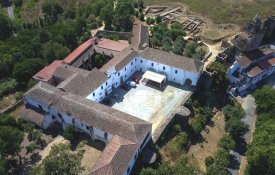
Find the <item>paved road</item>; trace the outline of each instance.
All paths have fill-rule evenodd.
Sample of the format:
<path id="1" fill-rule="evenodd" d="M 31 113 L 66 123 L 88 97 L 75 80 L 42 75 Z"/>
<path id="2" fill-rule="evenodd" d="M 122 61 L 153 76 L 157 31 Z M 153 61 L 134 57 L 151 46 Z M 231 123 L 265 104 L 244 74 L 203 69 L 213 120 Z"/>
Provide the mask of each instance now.
<path id="1" fill-rule="evenodd" d="M 246 114 L 246 116 L 241 120 L 249 126 L 249 131 L 244 135 L 244 139 L 238 142 L 237 145 L 238 145 L 236 150 L 232 151 L 231 150 L 231 155 L 235 156 L 235 157 L 231 165 L 228 169 L 232 175 L 238 175 L 240 170 L 241 164 L 242 163 L 243 163 L 242 159 L 244 158 L 244 153 L 246 152 L 247 144 L 249 144 L 251 142 L 253 134 L 254 129 L 254 125 L 256 118 L 256 106 L 254 97 L 251 95 L 249 95 L 243 98 L 239 97 L 237 99 L 241 104 L 242 107 Z"/>

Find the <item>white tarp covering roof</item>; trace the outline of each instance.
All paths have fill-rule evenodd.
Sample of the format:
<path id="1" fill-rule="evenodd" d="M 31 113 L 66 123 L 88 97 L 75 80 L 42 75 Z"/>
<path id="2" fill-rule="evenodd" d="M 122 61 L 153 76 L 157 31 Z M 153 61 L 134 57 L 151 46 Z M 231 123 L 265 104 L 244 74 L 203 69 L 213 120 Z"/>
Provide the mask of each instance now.
<path id="1" fill-rule="evenodd" d="M 151 80 L 160 84 L 162 84 L 163 80 L 164 82 L 166 78 L 166 76 L 153 72 L 149 71 L 146 71 L 143 75 L 142 77 L 146 79 L 147 79 Z"/>

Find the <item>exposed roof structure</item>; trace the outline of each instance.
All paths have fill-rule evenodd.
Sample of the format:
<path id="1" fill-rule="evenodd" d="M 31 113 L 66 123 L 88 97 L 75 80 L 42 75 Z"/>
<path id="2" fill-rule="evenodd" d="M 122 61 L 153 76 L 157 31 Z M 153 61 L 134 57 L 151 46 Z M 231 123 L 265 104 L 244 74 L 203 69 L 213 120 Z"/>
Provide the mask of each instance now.
<path id="1" fill-rule="evenodd" d="M 45 67 L 33 76 L 33 78 L 37 80 L 46 82 L 49 81 L 49 80 L 52 76 L 53 73 L 60 64 L 61 64 L 62 60 L 56 60 L 54 61 L 49 65 Z"/>
<path id="2" fill-rule="evenodd" d="M 65 62 L 69 64 L 71 63 L 76 59 L 85 51 L 91 47 L 93 43 L 93 39 L 94 38 L 90 39 L 85 42 L 77 48 L 70 54 L 64 59 L 64 63 Z"/>
<path id="3" fill-rule="evenodd" d="M 97 47 L 101 48 L 115 51 L 120 52 L 126 48 L 130 47 L 129 46 L 129 44 L 124 42 L 123 44 L 123 42 L 115 41 L 107 39 L 102 39 L 97 45 Z"/>
<path id="4" fill-rule="evenodd" d="M 140 53 L 140 56 L 146 59 L 147 59 L 160 63 L 167 65 L 169 65 L 173 67 L 183 69 L 192 72 L 200 72 L 203 68 L 203 63 L 190 58 L 163 51 L 151 48 L 146 48 L 145 50 Z"/>

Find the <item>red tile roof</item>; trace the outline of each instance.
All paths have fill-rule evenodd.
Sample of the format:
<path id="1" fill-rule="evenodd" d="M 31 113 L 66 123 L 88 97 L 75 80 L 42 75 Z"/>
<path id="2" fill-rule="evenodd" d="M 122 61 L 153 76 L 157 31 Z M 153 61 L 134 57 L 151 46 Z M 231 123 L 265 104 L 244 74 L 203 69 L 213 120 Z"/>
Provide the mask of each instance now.
<path id="1" fill-rule="evenodd" d="M 85 42 L 77 48 L 63 60 L 65 61 L 63 62 L 67 63 L 71 63 L 73 61 L 82 53 L 89 47 L 93 44 L 93 39 L 94 38 L 90 39 Z"/>
<path id="2" fill-rule="evenodd" d="M 126 48 L 130 46 L 129 45 L 128 43 L 118 42 L 120 41 L 115 41 L 107 39 L 103 39 L 99 41 L 97 47 L 111 50 L 115 51 L 120 52 Z"/>
<path id="3" fill-rule="evenodd" d="M 58 66 L 61 64 L 62 60 L 56 60 L 54 61 L 50 64 L 51 65 L 45 67 L 33 76 L 34 79 L 41 81 L 47 82 L 52 76 L 52 75 Z"/>
<path id="4" fill-rule="evenodd" d="M 257 75 L 262 72 L 262 69 L 260 67 L 256 66 L 252 68 L 248 73 L 249 76 L 252 77 L 256 76 Z"/>
<path id="5" fill-rule="evenodd" d="M 275 65 L 275 58 L 271 58 L 273 59 L 269 59 L 268 61 L 271 65 Z"/>
<path id="6" fill-rule="evenodd" d="M 267 68 L 271 67 L 271 65 L 268 61 L 264 60 L 262 60 L 257 63 L 260 67 L 264 69 L 269 69 Z"/>

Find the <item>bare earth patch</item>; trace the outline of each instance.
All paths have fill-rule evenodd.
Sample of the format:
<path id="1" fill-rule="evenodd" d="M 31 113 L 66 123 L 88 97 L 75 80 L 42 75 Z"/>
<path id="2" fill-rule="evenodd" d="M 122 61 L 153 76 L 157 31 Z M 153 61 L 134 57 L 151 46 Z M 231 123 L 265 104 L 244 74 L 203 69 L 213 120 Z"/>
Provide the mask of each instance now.
<path id="1" fill-rule="evenodd" d="M 213 124 L 212 126 L 206 126 L 206 129 L 201 134 L 204 139 L 205 140 L 201 142 L 191 146 L 187 154 L 187 155 L 192 163 L 196 163 L 201 170 L 205 172 L 206 171 L 206 167 L 204 162 L 205 158 L 209 156 L 213 156 L 216 151 L 217 151 L 218 147 L 217 145 L 219 141 L 225 133 L 224 127 L 225 125 L 224 114 L 223 116 L 222 112 L 219 112 L 212 118 Z M 205 131 L 209 130 L 208 131 L 208 132 Z"/>

